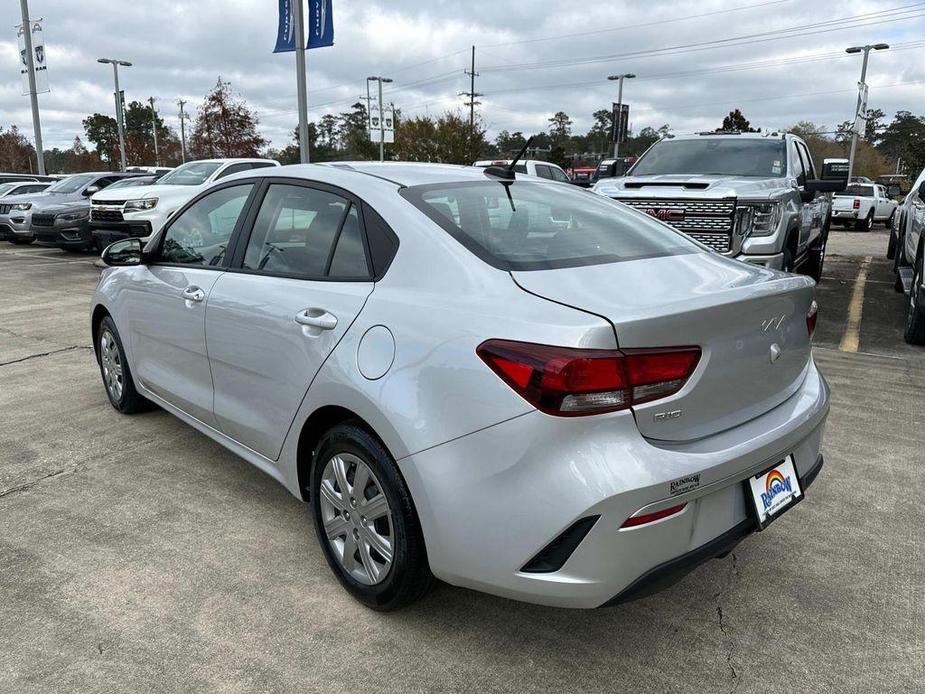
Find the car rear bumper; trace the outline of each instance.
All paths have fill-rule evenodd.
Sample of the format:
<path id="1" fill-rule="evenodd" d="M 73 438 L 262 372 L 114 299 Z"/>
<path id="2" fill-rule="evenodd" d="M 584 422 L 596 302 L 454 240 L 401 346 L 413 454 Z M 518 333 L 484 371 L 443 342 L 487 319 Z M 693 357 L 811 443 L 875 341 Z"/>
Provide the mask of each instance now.
<path id="1" fill-rule="evenodd" d="M 854 220 L 858 219 L 858 214 L 859 214 L 857 210 L 832 210 L 832 220 Z"/>
<path id="2" fill-rule="evenodd" d="M 641 437 L 632 414 L 624 412 L 585 418 L 555 418 L 535 411 L 397 461 L 416 501 L 433 573 L 449 583 L 515 599 L 555 606 L 589 608 L 640 597 L 644 583 L 656 587 L 670 574 L 682 573 L 708 558 L 722 553 L 754 528 L 745 493 L 745 481 L 792 454 L 799 478 L 809 478 L 818 459 L 828 406 L 828 386 L 811 362 L 801 386 L 785 403 L 746 423 L 706 438 L 687 443 L 657 442 Z M 598 518 L 557 569 L 542 573 L 524 570 L 528 563 L 579 521 L 593 516 Z M 620 527 L 629 516 L 658 511 L 684 503 L 682 512 L 632 529 Z M 672 495 L 672 482 L 688 478 L 698 480 L 695 487 Z"/>

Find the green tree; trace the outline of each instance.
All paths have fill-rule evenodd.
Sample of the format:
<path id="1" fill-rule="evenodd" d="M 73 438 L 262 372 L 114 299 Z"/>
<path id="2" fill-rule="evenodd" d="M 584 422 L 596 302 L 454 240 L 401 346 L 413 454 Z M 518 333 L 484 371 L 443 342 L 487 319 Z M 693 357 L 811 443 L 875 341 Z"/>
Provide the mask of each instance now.
<path id="1" fill-rule="evenodd" d="M 571 133 L 571 126 L 573 122 L 565 112 L 560 111 L 553 114 L 555 115 L 547 120 L 550 124 L 549 130 L 553 140 L 559 143 L 569 137 Z"/>
<path id="2" fill-rule="evenodd" d="M 724 119 L 722 123 L 721 131 L 756 132 L 760 132 L 760 129 L 756 129 L 752 128 L 750 123 L 744 116 L 740 110 L 738 108 L 730 112 Z"/>
<path id="3" fill-rule="evenodd" d="M 0 126 L 0 171 L 28 173 L 34 172 L 35 150 L 31 143 L 20 133 L 16 125 L 11 125 L 9 129 L 4 131 Z"/>
<path id="4" fill-rule="evenodd" d="M 877 146 L 878 151 L 889 160 L 895 163 L 900 158 L 916 172 L 920 171 L 922 167 L 920 152 L 921 148 L 920 144 L 925 140 L 925 118 L 904 110 L 897 112 L 892 122 L 885 127 L 879 138 Z"/>
<path id="5" fill-rule="evenodd" d="M 94 144 L 98 156 L 114 168 L 118 167 L 119 155 L 118 129 L 116 119 L 110 116 L 99 113 L 95 113 L 83 119 L 82 123 L 87 140 Z"/>
<path id="6" fill-rule="evenodd" d="M 510 134 L 507 130 L 503 130 L 496 136 L 495 143 L 500 157 L 505 158 L 509 158 L 521 150 L 525 144 L 527 139 L 521 131 L 516 131 Z"/>
<path id="7" fill-rule="evenodd" d="M 468 118 L 456 113 L 447 112 L 436 119 L 426 116 L 420 116 L 410 119 L 399 119 L 396 124 L 395 143 L 392 150 L 397 158 L 406 161 L 414 161 L 470 164 L 470 146 L 474 146 L 476 152 L 480 152 L 486 149 L 487 143 L 484 137 L 484 128 L 480 121 L 476 120 L 474 137 L 470 137 L 471 133 Z"/>
<path id="8" fill-rule="evenodd" d="M 244 99 L 232 92 L 230 82 L 222 80 L 220 76 L 215 86 L 200 105 L 189 144 L 191 155 L 196 158 L 243 157 L 256 157 L 268 142 L 256 131 L 259 121 Z"/>

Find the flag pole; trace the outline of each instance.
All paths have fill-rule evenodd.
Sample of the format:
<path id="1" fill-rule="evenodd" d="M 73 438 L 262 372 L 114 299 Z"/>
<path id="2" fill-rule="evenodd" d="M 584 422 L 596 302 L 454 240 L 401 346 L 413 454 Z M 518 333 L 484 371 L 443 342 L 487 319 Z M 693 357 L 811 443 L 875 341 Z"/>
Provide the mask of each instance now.
<path id="1" fill-rule="evenodd" d="M 303 6 L 303 0 L 293 0 L 293 6 L 296 29 L 296 53 L 297 89 L 299 120 L 300 159 L 301 163 L 309 163 L 310 159 L 308 127 L 307 95 L 305 29 Z"/>

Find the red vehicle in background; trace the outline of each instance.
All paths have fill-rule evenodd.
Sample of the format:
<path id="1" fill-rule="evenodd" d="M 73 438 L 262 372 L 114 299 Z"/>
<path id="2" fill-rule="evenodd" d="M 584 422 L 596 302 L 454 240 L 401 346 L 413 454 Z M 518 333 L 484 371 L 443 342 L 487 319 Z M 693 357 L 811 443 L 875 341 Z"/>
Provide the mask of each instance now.
<path id="1" fill-rule="evenodd" d="M 590 187 L 592 177 L 596 170 L 596 167 L 576 167 L 568 170 L 567 172 L 572 183 L 581 187 Z"/>

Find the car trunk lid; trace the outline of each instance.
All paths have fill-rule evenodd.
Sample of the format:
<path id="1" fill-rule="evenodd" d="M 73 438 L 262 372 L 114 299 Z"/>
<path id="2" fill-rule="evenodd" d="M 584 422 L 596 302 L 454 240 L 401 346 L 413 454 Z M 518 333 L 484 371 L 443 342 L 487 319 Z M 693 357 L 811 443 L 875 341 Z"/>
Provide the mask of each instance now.
<path id="1" fill-rule="evenodd" d="M 805 318 L 813 299 L 813 282 L 805 277 L 788 275 L 709 254 L 695 253 L 563 269 L 511 272 L 513 279 L 524 289 L 538 296 L 601 316 L 612 323 L 620 349 L 683 346 L 700 346 L 702 359 L 685 386 L 677 395 L 633 407 L 638 426 L 644 436 L 663 441 L 685 441 L 700 438 L 733 427 L 768 411 L 788 398 L 801 384 L 810 359 L 811 345 Z"/>

